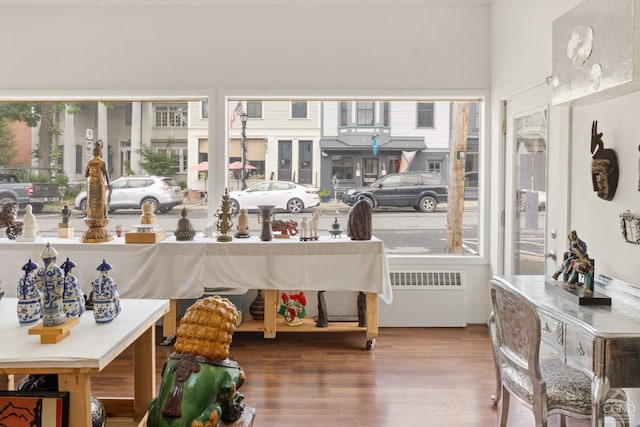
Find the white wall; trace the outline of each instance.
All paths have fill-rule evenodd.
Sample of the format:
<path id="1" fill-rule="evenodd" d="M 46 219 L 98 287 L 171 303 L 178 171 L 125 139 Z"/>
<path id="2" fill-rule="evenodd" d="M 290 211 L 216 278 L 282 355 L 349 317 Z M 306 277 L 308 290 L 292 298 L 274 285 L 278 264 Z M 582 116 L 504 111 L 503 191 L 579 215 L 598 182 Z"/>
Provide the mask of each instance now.
<path id="1" fill-rule="evenodd" d="M 573 105 L 569 114 L 560 114 L 557 120 L 550 120 L 549 163 L 549 203 L 557 208 L 549 214 L 550 227 L 558 231 L 558 239 L 550 241 L 549 249 L 554 249 L 560 254 L 567 249 L 566 232 L 575 228 L 588 245 L 589 254 L 596 259 L 596 272 L 606 274 L 639 285 L 640 266 L 637 262 L 640 246 L 626 243 L 622 239 L 618 215 L 628 209 L 635 214 L 640 214 L 638 189 L 639 173 L 638 167 L 639 152 L 638 125 L 640 117 L 640 93 L 636 93 L 588 105 Z M 492 128 L 492 142 L 499 141 L 499 100 L 512 98 L 543 81 L 551 74 L 551 22 L 581 2 L 577 0 L 537 0 L 533 2 L 506 0 L 494 0 L 492 4 L 492 102 L 495 119 Z M 616 151 L 620 165 L 620 180 L 615 198 L 609 202 L 599 199 L 593 191 L 591 181 L 591 156 L 590 149 L 591 125 L 593 120 L 598 120 L 598 130 L 604 134 L 605 147 Z M 499 194 L 492 194 L 492 218 L 498 216 Z M 494 249 L 497 244 L 495 237 L 492 241 L 492 264 L 495 268 L 497 254 Z M 568 107 L 552 107 L 552 114 L 568 109 Z M 492 152 L 492 161 L 498 164 L 497 149 Z M 492 182 L 500 183 L 496 172 Z M 567 188 L 565 199 L 562 188 Z"/>

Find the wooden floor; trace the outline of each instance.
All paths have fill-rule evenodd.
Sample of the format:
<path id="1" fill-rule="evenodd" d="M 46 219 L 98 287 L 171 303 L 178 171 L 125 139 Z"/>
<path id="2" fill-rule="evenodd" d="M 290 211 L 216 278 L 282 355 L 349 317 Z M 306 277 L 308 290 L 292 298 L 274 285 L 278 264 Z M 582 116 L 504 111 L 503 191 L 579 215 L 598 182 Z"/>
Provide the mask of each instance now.
<path id="1" fill-rule="evenodd" d="M 305 334 L 293 333 L 279 334 L 276 339 L 265 339 L 258 333 L 235 333 L 230 356 L 245 369 L 247 381 L 240 390 L 245 396 L 245 403 L 257 409 L 255 427 L 306 427 L 323 426 L 394 427 L 407 426 L 434 427 L 447 426 L 484 427 L 497 426 L 499 410 L 491 404 L 490 396 L 496 391 L 492 355 L 487 329 L 484 325 L 474 325 L 464 328 L 382 328 L 374 350 L 366 351 L 364 333 L 323 333 Z M 132 351 L 128 350 L 91 382 L 95 395 L 109 397 L 133 396 L 133 381 L 131 375 Z M 511 427 L 533 426 L 533 418 L 528 410 L 512 400 L 509 421 Z M 158 388 L 162 365 L 173 349 L 157 345 Z M 589 423 L 569 420 L 568 426 L 588 426 Z M 558 420 L 552 416 L 549 426 L 559 426 Z"/>

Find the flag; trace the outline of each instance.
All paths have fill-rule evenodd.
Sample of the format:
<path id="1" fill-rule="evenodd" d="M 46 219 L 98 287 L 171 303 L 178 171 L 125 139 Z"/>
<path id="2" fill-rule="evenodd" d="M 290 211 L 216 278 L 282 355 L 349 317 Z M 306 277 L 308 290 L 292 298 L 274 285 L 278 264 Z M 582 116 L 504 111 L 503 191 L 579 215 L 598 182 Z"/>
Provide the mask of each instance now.
<path id="1" fill-rule="evenodd" d="M 378 135 L 376 135 L 372 137 L 372 144 L 373 154 L 376 155 L 377 155 L 379 146 Z"/>
<path id="2" fill-rule="evenodd" d="M 232 127 L 234 123 L 236 118 L 240 115 L 244 113 L 242 105 L 240 101 L 239 101 L 236 106 L 232 114 L 230 122 L 230 127 Z"/>
<path id="3" fill-rule="evenodd" d="M 417 153 L 417 151 L 402 151 L 402 154 L 399 168 L 398 172 L 406 172 L 410 169 L 409 168 Z"/>

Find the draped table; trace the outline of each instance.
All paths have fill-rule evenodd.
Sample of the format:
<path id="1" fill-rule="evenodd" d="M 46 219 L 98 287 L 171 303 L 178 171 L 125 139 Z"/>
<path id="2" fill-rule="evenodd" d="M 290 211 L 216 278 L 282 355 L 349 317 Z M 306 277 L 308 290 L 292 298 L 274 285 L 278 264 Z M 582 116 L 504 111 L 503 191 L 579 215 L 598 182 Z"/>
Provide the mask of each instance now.
<path id="1" fill-rule="evenodd" d="M 77 238 L 43 238 L 37 242 L 25 242 L 0 239 L 0 280 L 7 297 L 15 297 L 19 277 L 23 274 L 21 267 L 29 259 L 41 265 L 40 254 L 48 241 L 58 252 L 58 266 L 68 257 L 78 265 L 73 272 L 78 278 L 81 287 L 86 294 L 90 291 L 91 283 L 98 275 L 96 269 L 103 259 L 113 265 L 110 275 L 115 279 L 121 298 L 147 298 L 170 299 L 170 311 L 164 318 L 164 336 L 175 336 L 177 300 L 202 297 L 205 287 L 225 289 L 232 288 L 265 290 L 265 320 L 258 325 L 249 321 L 238 330 L 262 330 L 267 338 L 275 338 L 277 294 L 279 290 L 328 291 L 353 291 L 367 293 L 366 329 L 368 349 L 378 334 L 377 297 L 389 304 L 393 301 L 384 243 L 375 237 L 367 241 L 355 241 L 345 238 L 320 237 L 318 241 L 303 242 L 296 238 L 280 239 L 264 242 L 255 236 L 223 243 L 199 235 L 192 241 L 176 241 L 173 235 L 156 244 L 124 244 L 124 236 L 105 243 L 83 243 Z M 298 331 L 331 330 L 352 330 L 350 323 L 338 325 L 330 324 L 330 328 L 316 328 L 307 321 L 302 327 L 281 329 Z"/>

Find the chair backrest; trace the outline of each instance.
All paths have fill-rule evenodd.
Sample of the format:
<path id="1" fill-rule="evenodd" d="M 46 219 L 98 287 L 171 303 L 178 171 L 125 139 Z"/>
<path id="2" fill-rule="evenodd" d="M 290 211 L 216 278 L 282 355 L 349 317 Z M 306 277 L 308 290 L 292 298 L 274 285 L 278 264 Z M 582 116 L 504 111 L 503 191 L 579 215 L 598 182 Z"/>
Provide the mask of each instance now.
<path id="1" fill-rule="evenodd" d="M 540 350 L 541 328 L 539 316 L 533 305 L 523 296 L 516 291 L 507 288 L 498 282 L 492 281 L 491 286 L 491 296 L 496 326 L 496 335 L 498 352 L 501 364 L 505 364 L 521 372 L 530 378 L 534 384 L 541 384 L 541 377 L 538 358 Z"/>

